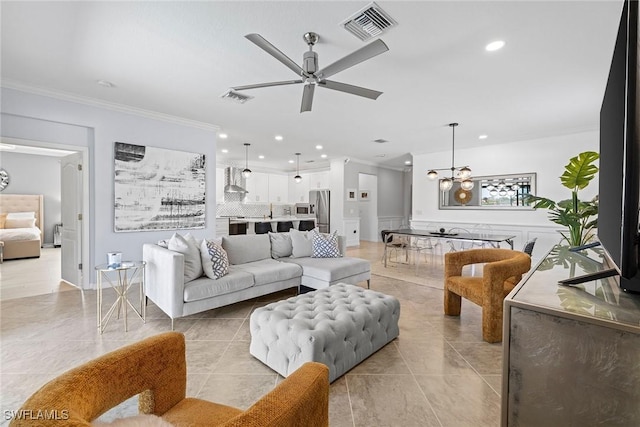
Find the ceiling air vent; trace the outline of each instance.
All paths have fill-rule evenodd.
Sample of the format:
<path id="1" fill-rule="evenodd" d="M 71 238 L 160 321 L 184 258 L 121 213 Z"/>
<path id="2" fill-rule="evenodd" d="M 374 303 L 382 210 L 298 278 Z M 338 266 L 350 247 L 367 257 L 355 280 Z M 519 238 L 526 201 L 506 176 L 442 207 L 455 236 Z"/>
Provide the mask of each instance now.
<path id="1" fill-rule="evenodd" d="M 228 98 L 235 101 L 240 103 L 244 103 L 248 100 L 252 99 L 253 97 L 234 91 L 230 89 L 220 96 L 223 98 Z"/>
<path id="2" fill-rule="evenodd" d="M 378 36 L 391 27 L 397 25 L 397 22 L 393 19 L 375 3 L 371 3 L 363 9 L 357 12 L 342 23 L 343 27 L 348 31 L 353 34 L 361 40 L 366 41 Z"/>

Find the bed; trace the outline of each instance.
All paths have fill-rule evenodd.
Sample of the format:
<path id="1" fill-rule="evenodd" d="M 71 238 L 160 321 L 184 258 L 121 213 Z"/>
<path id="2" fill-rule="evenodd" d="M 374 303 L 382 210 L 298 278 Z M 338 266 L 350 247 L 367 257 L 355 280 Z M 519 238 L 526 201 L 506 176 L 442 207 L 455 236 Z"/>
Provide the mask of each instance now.
<path id="1" fill-rule="evenodd" d="M 43 195 L 0 194 L 0 220 L 2 227 L 0 230 L 0 241 L 4 243 L 2 259 L 7 260 L 12 259 L 40 257 L 41 249 L 43 241 L 43 232 L 42 230 L 44 222 L 43 213 Z M 4 214 L 17 213 L 25 213 L 32 212 L 35 219 L 35 227 L 21 227 L 22 223 L 21 218 L 7 220 Z"/>

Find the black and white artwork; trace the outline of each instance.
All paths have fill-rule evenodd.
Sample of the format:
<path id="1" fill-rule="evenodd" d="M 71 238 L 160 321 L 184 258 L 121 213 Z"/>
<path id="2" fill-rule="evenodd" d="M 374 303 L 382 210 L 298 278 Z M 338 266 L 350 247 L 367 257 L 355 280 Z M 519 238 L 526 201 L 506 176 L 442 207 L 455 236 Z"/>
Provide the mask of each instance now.
<path id="1" fill-rule="evenodd" d="M 205 155 L 201 154 L 116 142 L 114 150 L 115 171 L 114 190 L 115 202 L 114 228 L 116 232 L 189 229 L 205 228 Z"/>

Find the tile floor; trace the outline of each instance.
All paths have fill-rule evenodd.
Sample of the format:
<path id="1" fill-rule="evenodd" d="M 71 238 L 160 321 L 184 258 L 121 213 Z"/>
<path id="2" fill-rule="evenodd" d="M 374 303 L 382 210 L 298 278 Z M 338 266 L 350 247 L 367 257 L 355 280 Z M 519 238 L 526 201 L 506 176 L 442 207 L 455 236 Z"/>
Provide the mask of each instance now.
<path id="1" fill-rule="evenodd" d="M 374 274 L 370 288 L 398 297 L 401 303 L 400 336 L 335 382 L 330 386 L 330 426 L 499 426 L 502 345 L 483 343 L 480 330 L 481 314 L 480 308 L 464 300 L 461 318 L 446 317 L 442 313 L 442 263 L 423 262 L 417 280 L 413 267 L 396 266 L 386 269 L 385 276 Z M 170 320 L 155 306 L 149 305 L 146 325 L 130 316 L 128 333 L 124 332 L 122 322 L 114 318 L 101 336 L 96 330 L 96 292 L 74 290 L 5 300 L 0 303 L 0 425 L 7 425 L 3 411 L 18 409 L 22 402 L 42 384 L 68 369 L 121 346 L 170 329 Z M 176 320 L 176 330 L 183 332 L 187 338 L 188 395 L 245 408 L 273 387 L 281 377 L 249 355 L 249 316 L 252 309 L 293 294 L 292 290 Z M 349 255 L 371 259 L 377 272 L 382 252 L 382 244 L 363 242 L 359 249 L 349 249 Z M 137 401 L 133 398 L 103 416 L 106 420 L 135 413 Z M 10 263 L 0 265 L 3 283 Z M 23 277 L 27 283 L 26 271 L 32 271 L 35 264 L 27 264 Z M 54 289 L 58 279 L 51 275 Z"/>

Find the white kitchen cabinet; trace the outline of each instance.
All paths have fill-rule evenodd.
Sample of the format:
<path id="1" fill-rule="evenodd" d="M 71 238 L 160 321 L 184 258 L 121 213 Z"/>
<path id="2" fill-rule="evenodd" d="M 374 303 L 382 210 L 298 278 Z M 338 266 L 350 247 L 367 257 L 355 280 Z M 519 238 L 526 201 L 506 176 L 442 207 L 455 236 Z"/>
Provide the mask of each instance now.
<path id="1" fill-rule="evenodd" d="M 289 203 L 289 184 L 287 175 L 269 174 L 268 185 L 268 201 L 271 203 Z"/>
<path id="2" fill-rule="evenodd" d="M 270 174 L 258 172 L 253 172 L 249 178 L 245 180 L 246 189 L 248 192 L 246 196 L 246 202 L 261 203 L 265 203 L 269 202 L 269 194 L 270 188 L 269 183 L 271 176 Z"/>
<path id="3" fill-rule="evenodd" d="M 360 218 L 345 218 L 343 221 L 343 227 L 346 239 L 346 246 L 349 247 L 355 246 L 359 246 L 360 238 Z"/>
<path id="4" fill-rule="evenodd" d="M 219 238 L 223 236 L 228 236 L 229 234 L 229 218 L 216 218 L 216 237 Z"/>
<path id="5" fill-rule="evenodd" d="M 224 193 L 225 177 L 225 173 L 224 168 L 216 168 L 216 203 L 224 203 Z"/>
<path id="6" fill-rule="evenodd" d="M 308 174 L 300 174 L 303 178 L 300 183 L 296 183 L 292 176 L 290 179 L 290 192 L 289 203 L 308 203 L 309 193 L 309 179 Z"/>
<path id="7" fill-rule="evenodd" d="M 322 172 L 316 172 L 308 174 L 309 190 L 326 189 L 330 189 L 330 184 L 329 182 L 330 178 L 329 171 Z"/>

